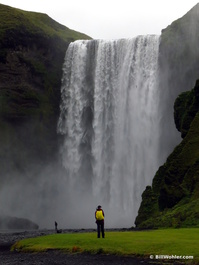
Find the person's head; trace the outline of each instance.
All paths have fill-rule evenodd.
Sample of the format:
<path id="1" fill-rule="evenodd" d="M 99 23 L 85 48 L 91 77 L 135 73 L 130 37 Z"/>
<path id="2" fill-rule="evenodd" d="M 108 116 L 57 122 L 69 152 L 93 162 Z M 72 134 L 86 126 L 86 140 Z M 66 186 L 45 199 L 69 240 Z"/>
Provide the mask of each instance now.
<path id="1" fill-rule="evenodd" d="M 101 205 L 98 205 L 97 209 L 101 209 Z"/>

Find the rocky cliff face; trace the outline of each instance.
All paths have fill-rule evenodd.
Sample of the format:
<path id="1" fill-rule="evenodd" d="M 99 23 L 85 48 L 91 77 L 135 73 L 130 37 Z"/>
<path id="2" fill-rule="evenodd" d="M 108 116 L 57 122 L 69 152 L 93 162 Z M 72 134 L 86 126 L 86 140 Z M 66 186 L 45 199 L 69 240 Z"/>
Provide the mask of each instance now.
<path id="1" fill-rule="evenodd" d="M 32 12 L 28 12 L 2 5 L 0 5 L 0 129 L 0 166 L 1 170 L 0 175 L 1 182 L 14 178 L 18 175 L 22 177 L 27 176 L 30 168 L 44 164 L 51 160 L 55 159 L 55 154 L 57 154 L 57 140 L 56 128 L 59 109 L 61 79 L 62 73 L 62 66 L 66 50 L 69 43 L 77 39 L 90 39 L 86 35 L 73 31 L 56 22 L 46 15 Z"/>
<path id="2" fill-rule="evenodd" d="M 175 147 L 176 143 L 181 141 L 180 136 L 175 127 L 173 116 L 173 108 L 174 102 L 178 95 L 184 91 L 189 90 L 195 86 L 195 82 L 198 78 L 199 60 L 199 48 L 198 44 L 199 38 L 199 3 L 181 18 L 173 22 L 172 24 L 162 31 L 159 52 L 159 80 L 160 82 L 159 87 L 162 100 L 161 102 L 162 113 L 160 113 L 161 123 L 161 127 L 160 150 L 160 154 L 163 163 L 168 155 L 173 149 Z M 167 138 L 167 142 L 163 141 Z"/>
<path id="3" fill-rule="evenodd" d="M 199 225 L 199 166 L 199 81 L 197 81 L 193 89 L 187 92 L 179 93 L 193 87 L 192 82 L 198 78 L 199 60 L 199 50 L 198 46 L 199 36 L 199 3 L 194 8 L 187 13 L 184 17 L 174 22 L 162 32 L 160 48 L 160 56 L 159 60 L 160 68 L 160 84 L 161 94 L 164 99 L 165 103 L 162 114 L 162 128 L 160 148 L 160 153 L 168 149 L 164 144 L 164 138 L 171 139 L 171 144 L 169 148 L 173 147 L 172 141 L 176 142 L 176 128 L 180 131 L 183 139 L 180 143 L 169 156 L 164 164 L 160 167 L 155 176 L 151 186 L 147 186 L 142 195 L 142 200 L 138 214 L 135 223 L 137 227 L 142 228 L 169 227 L 174 227 L 195 226 Z M 171 122 L 173 114 L 173 106 L 175 98 L 174 110 L 175 130 Z"/>

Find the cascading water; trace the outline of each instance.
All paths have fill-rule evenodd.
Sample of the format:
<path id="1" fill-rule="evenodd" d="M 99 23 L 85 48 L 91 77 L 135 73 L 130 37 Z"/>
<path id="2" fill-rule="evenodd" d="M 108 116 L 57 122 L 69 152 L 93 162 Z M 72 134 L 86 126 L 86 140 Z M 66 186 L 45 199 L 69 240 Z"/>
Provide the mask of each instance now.
<path id="1" fill-rule="evenodd" d="M 147 35 L 130 39 L 112 40 L 108 41 L 102 40 L 77 41 L 70 44 L 66 54 L 63 70 L 61 111 L 58 126 L 58 132 L 64 135 L 64 142 L 62 148 L 62 160 L 67 173 L 68 189 L 71 201 L 79 199 L 77 209 L 73 204 L 73 212 L 78 212 L 78 207 L 82 206 L 87 216 L 93 213 L 97 205 L 101 204 L 105 210 L 106 220 L 106 225 L 110 227 L 133 226 L 141 200 L 141 195 L 146 186 L 149 185 L 158 167 L 158 112 L 158 106 L 159 100 L 157 83 L 159 36 Z M 94 222 L 92 216 L 84 219 L 81 214 L 80 226 L 90 225 Z M 73 215 L 80 219 L 78 213 Z M 90 217 L 91 223 L 87 222 Z"/>

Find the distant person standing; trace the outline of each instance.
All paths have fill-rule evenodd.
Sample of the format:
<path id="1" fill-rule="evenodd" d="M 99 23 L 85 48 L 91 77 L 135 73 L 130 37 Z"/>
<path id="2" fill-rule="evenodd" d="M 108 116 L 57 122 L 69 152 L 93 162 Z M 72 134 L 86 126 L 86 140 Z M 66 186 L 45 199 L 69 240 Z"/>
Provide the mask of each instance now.
<path id="1" fill-rule="evenodd" d="M 56 221 L 55 222 L 55 230 L 57 234 L 57 229 L 58 231 L 57 227 L 58 225 Z"/>
<path id="2" fill-rule="evenodd" d="M 99 205 L 96 210 L 95 212 L 95 216 L 97 227 L 97 237 L 100 238 L 100 233 L 102 233 L 102 238 L 106 237 L 105 236 L 104 231 L 104 216 L 105 218 L 104 212 L 101 207 L 100 205 Z"/>
<path id="3" fill-rule="evenodd" d="M 58 229 L 58 225 L 56 221 L 55 222 L 55 232 L 58 233 L 62 233 L 62 229 Z"/>

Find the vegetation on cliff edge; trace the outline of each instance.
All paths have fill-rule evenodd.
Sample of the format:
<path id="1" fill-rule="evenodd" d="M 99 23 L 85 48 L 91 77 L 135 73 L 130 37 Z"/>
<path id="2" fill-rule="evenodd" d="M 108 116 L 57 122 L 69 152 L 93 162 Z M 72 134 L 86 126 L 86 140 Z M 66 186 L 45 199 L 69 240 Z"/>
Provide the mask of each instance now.
<path id="1" fill-rule="evenodd" d="M 184 138 L 181 143 L 177 146 L 167 160 L 165 164 L 160 167 L 155 176 L 152 183 L 152 187 L 148 186 L 142 196 L 142 202 L 135 223 L 137 227 L 142 228 L 169 227 L 180 227 L 199 226 L 199 103 L 199 79 L 192 91 L 181 94 L 176 100 L 174 108 L 175 110 L 175 120 L 177 127 L 181 132 Z"/>
<path id="2" fill-rule="evenodd" d="M 0 129 L 0 169 L 1 167 L 0 179 L 8 183 L 8 178 L 15 179 L 19 177 L 26 178 L 31 171 L 30 166 L 34 165 L 41 166 L 50 159 L 54 161 L 58 146 L 58 137 L 56 133 L 57 120 L 59 114 L 60 92 L 62 73 L 62 68 L 66 51 L 70 42 L 79 39 L 91 39 L 87 35 L 71 30 L 55 21 L 45 14 L 25 11 L 0 4 Z"/>

